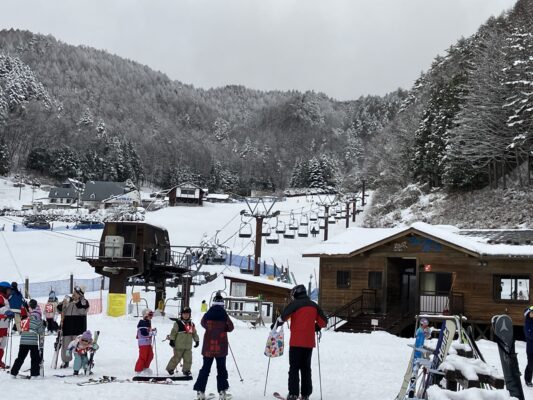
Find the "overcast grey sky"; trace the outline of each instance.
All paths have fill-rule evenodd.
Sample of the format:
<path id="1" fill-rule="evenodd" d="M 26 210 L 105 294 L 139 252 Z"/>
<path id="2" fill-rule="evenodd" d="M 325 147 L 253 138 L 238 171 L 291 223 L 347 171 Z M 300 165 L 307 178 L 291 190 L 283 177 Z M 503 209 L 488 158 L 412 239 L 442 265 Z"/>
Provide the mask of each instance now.
<path id="1" fill-rule="evenodd" d="M 263 90 L 316 90 L 341 100 L 352 99 L 368 94 L 384 94 L 400 87 L 409 88 L 422 71 L 428 68 L 433 58 L 462 36 L 469 36 L 492 15 L 497 15 L 513 6 L 516 0 L 19 0 L 13 1 L 1 0 L 0 27 L 25 29 L 54 36 L 64 42 L 95 47 L 139 62 L 166 73 L 170 78 L 205 88 L 236 84 Z"/>

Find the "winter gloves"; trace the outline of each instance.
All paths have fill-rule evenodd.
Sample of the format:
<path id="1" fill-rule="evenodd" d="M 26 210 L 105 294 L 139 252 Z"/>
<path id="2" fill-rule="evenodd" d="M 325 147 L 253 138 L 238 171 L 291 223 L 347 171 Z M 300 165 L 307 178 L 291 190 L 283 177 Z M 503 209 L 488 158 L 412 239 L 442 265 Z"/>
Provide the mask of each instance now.
<path id="1" fill-rule="evenodd" d="M 169 340 L 169 343 L 170 347 L 174 348 L 175 346 L 175 341 L 173 340 Z"/>
<path id="2" fill-rule="evenodd" d="M 197 348 L 199 345 L 199 341 L 196 341 L 194 347 L 195 348 Z"/>

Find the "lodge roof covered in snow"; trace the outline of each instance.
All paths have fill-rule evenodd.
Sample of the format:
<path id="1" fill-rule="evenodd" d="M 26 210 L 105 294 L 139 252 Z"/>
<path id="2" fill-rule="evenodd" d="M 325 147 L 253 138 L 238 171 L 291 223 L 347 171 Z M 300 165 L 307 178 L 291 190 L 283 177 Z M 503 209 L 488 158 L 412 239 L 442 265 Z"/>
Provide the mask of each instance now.
<path id="1" fill-rule="evenodd" d="M 295 286 L 292 284 L 282 282 L 271 279 L 267 279 L 263 277 L 237 273 L 225 272 L 221 275 L 223 275 L 225 279 L 246 281 L 248 282 L 252 282 L 261 284 L 290 290 Z"/>
<path id="2" fill-rule="evenodd" d="M 339 257 L 350 257 L 365 252 L 392 240 L 411 234 L 417 234 L 471 255 L 479 257 L 514 258 L 533 258 L 533 230 L 486 230 L 480 229 L 474 230 L 462 229 L 452 226 L 437 225 L 433 226 L 422 222 L 417 222 L 408 227 L 388 228 L 350 228 L 346 232 L 318 245 L 312 246 L 303 253 L 303 257 L 320 257 L 324 256 Z"/>

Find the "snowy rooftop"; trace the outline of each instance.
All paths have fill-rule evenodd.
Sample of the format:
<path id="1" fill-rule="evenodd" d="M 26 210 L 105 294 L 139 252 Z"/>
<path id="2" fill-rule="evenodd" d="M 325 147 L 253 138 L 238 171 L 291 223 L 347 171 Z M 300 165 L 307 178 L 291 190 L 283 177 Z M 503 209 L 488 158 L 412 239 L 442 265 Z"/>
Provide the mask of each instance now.
<path id="1" fill-rule="evenodd" d="M 223 274 L 225 278 L 230 279 L 237 279 L 249 282 L 253 282 L 262 284 L 290 290 L 294 287 L 294 285 L 278 281 L 265 278 L 261 276 L 256 276 L 245 274 L 225 272 Z"/>
<path id="2" fill-rule="evenodd" d="M 310 247 L 304 251 L 303 256 L 310 257 L 324 255 L 348 255 L 363 251 L 367 248 L 371 248 L 374 244 L 412 232 L 417 233 L 443 243 L 462 248 L 466 251 L 482 256 L 503 257 L 533 257 L 533 246 L 531 242 L 533 238 L 533 231 L 529 230 L 464 230 L 451 226 L 434 226 L 421 222 L 417 222 L 410 226 L 397 228 L 351 228 L 342 234 L 338 235 L 323 243 Z M 506 243 L 501 243 L 504 239 Z"/>

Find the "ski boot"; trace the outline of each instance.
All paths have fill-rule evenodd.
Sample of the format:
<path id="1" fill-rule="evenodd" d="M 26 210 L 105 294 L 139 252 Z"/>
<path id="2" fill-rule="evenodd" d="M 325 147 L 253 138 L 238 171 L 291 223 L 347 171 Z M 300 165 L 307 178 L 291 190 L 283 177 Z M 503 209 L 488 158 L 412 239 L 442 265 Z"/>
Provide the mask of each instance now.
<path id="1" fill-rule="evenodd" d="M 286 400 L 298 400 L 299 398 L 299 396 L 297 395 L 293 395 L 289 394 L 288 396 L 287 394 Z"/>
<path id="2" fill-rule="evenodd" d="M 230 394 L 225 391 L 227 390 L 223 390 L 219 392 L 219 400 L 227 400 L 231 399 L 231 395 Z"/>
<path id="3" fill-rule="evenodd" d="M 196 400 L 205 400 L 206 398 L 205 392 L 197 391 L 197 395 Z"/>
<path id="4" fill-rule="evenodd" d="M 184 376 L 190 376 L 191 375 L 191 371 L 184 371 L 182 372 Z"/>

